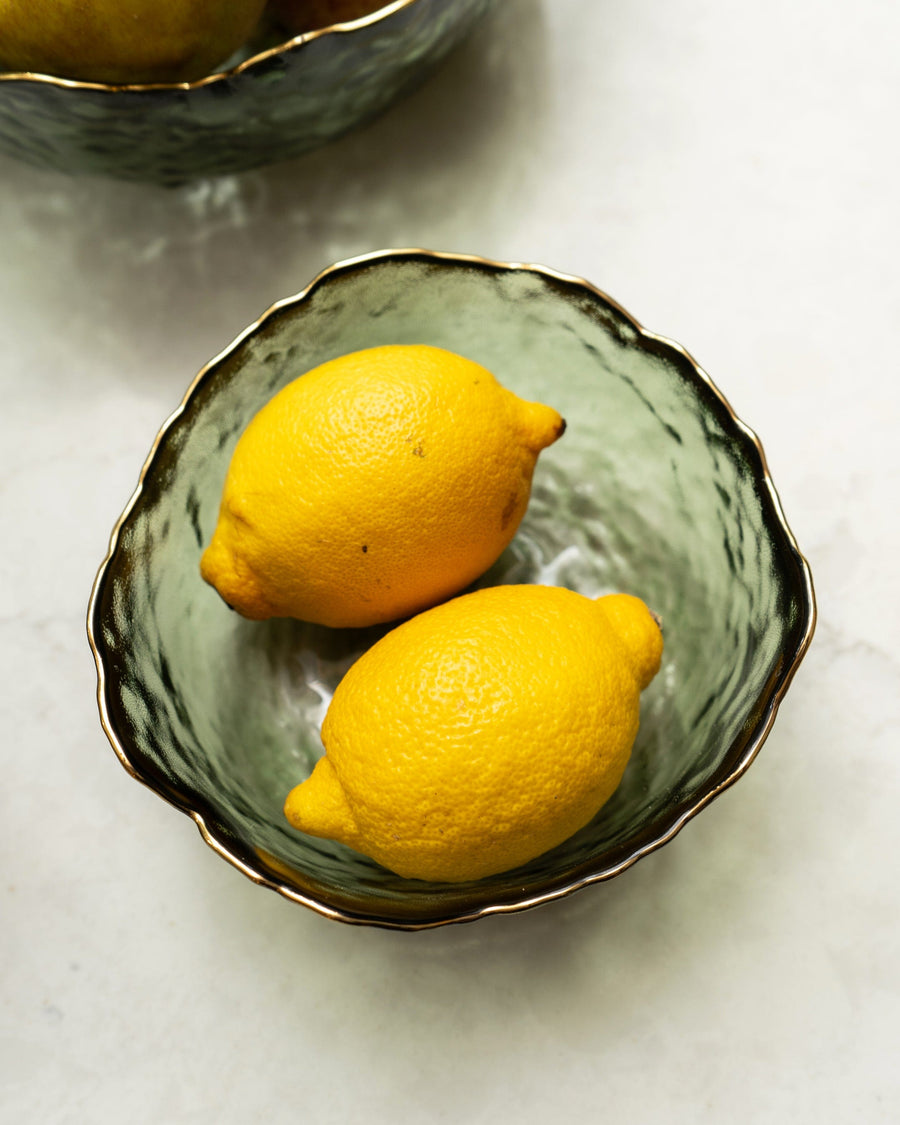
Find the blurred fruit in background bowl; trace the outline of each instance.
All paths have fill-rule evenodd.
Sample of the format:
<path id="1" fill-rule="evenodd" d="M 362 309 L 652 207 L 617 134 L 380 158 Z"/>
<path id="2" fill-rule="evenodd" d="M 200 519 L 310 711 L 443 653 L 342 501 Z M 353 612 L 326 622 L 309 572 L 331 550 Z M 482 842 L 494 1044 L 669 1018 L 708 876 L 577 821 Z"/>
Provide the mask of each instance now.
<path id="1" fill-rule="evenodd" d="M 379 0 L 270 0 L 269 7 L 271 14 L 282 26 L 293 34 L 299 34 L 331 25 L 353 21 L 368 15 L 385 5 Z"/>
<path id="2" fill-rule="evenodd" d="M 7 71 L 51 73 L 66 78 L 100 83 L 181 82 L 203 77 L 242 46 L 258 27 L 267 0 L 126 0 L 4 0 L 0 5 L 0 67 Z"/>
<path id="3" fill-rule="evenodd" d="M 195 64 L 215 66 L 208 59 L 232 49 L 234 27 L 245 27 L 258 7 L 257 0 L 234 5 L 232 21 L 213 17 L 220 32 L 210 53 L 193 43 L 194 57 L 186 63 L 170 50 L 167 60 L 131 57 L 142 77 L 125 82 L 122 71 L 87 69 L 94 81 L 22 67 L 30 49 L 40 65 L 55 62 L 61 70 L 72 71 L 69 41 L 40 55 L 28 18 L 18 10 L 24 0 L 7 0 L 9 25 L 25 50 L 0 47 L 0 152 L 46 169 L 173 185 L 204 176 L 238 172 L 296 156 L 317 147 L 372 118 L 415 87 L 450 50 L 461 42 L 494 0 L 399 0 L 379 7 L 361 0 L 332 5 L 312 3 L 309 18 L 315 24 L 334 6 L 341 20 L 297 35 L 278 20 L 303 19 L 299 2 L 277 12 L 268 8 L 248 41 L 230 58 L 218 59 L 224 69 L 187 80 L 172 80 L 193 73 Z M 180 0 L 187 8 L 208 16 L 206 0 Z M 368 10 L 348 21 L 346 11 Z M 0 30 L 7 7 L 0 3 Z M 63 8 L 52 6 L 58 22 Z"/>

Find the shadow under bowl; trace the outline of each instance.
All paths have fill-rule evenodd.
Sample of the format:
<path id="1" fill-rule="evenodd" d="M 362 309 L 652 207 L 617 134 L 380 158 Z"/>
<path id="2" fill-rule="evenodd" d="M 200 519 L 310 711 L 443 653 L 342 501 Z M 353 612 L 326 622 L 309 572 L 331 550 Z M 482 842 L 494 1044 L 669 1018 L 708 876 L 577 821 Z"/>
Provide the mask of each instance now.
<path id="1" fill-rule="evenodd" d="M 32 73 L 0 73 L 0 152 L 44 169 L 174 185 L 198 178 L 242 171 L 301 155 L 372 119 L 421 82 L 436 64 L 471 31 L 493 0 L 393 0 L 370 15 L 259 49 L 228 69 L 191 83 L 140 85 L 103 85 Z"/>
<path id="2" fill-rule="evenodd" d="M 532 907 L 617 874 L 670 839 L 696 813 L 743 774 L 759 749 L 812 635 L 816 613 L 810 572 L 785 521 L 759 442 L 681 346 L 647 331 L 610 299 L 584 281 L 538 267 L 414 250 L 374 253 L 327 269 L 303 293 L 277 304 L 201 372 L 159 435 L 96 579 L 88 616 L 103 727 L 128 771 L 195 819 L 208 843 L 251 878 L 333 919 L 414 929 Z M 285 384 L 328 358 L 387 343 L 429 343 L 479 361 L 520 396 L 554 405 L 568 420 L 567 434 L 538 460 L 530 506 L 514 542 L 478 584 L 533 582 L 562 585 L 592 596 L 617 590 L 639 595 L 662 619 L 666 645 L 661 672 L 642 697 L 641 728 L 621 787 L 592 822 L 563 845 L 514 871 L 459 886 L 404 880 L 342 845 L 300 835 L 282 817 L 283 800 L 323 753 L 318 730 L 332 692 L 349 665 L 387 628 L 337 631 L 293 621 L 247 622 L 230 611 L 198 575 L 199 558 L 214 529 L 224 477 L 235 443 L 252 416 Z M 554 746 L 534 746 L 534 755 L 554 754 Z"/>

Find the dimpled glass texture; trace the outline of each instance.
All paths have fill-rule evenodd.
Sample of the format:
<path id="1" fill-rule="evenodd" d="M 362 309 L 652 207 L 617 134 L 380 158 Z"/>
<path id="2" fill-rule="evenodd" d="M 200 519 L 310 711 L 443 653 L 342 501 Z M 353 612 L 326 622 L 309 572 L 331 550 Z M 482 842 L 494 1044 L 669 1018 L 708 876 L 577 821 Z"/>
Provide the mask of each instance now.
<path id="1" fill-rule="evenodd" d="M 337 28 L 257 54 L 230 71 L 192 84 L 122 87 L 83 84 L 35 75 L 0 75 L 0 152 L 46 169 L 172 184 L 200 177 L 235 172 L 300 155 L 377 115 L 422 80 L 436 63 L 468 33 L 493 0 L 408 0 L 342 30 Z"/>
<path id="2" fill-rule="evenodd" d="M 757 443 L 684 350 L 642 330 L 616 305 L 584 283 L 541 270 L 411 251 L 369 256 L 327 270 L 304 294 L 276 306 L 197 377 L 182 406 L 161 433 L 96 582 L 89 615 L 104 726 L 123 763 L 153 789 L 195 817 L 209 843 L 249 875 L 333 918 L 413 928 L 522 908 L 616 874 L 672 836 L 691 815 L 744 771 L 758 749 L 811 635 L 815 610 L 809 572 L 784 521 Z M 198 574 L 200 556 L 213 531 L 229 457 L 245 425 L 274 393 L 308 369 L 352 350 L 389 343 L 427 343 L 459 352 L 485 365 L 516 394 L 556 406 L 569 422 L 565 435 L 538 458 L 530 507 L 512 544 L 478 584 L 538 582 L 566 586 L 590 596 L 621 590 L 641 596 L 661 618 L 666 642 L 661 672 L 642 696 L 641 728 L 621 787 L 590 824 L 560 847 L 517 870 L 461 886 L 403 880 L 343 845 L 303 836 L 288 826 L 281 812 L 286 793 L 309 773 L 323 750 L 318 731 L 332 691 L 353 660 L 390 627 L 337 631 L 289 620 L 248 622 L 229 610 Z M 553 745 L 534 745 L 533 757 L 556 753 Z"/>

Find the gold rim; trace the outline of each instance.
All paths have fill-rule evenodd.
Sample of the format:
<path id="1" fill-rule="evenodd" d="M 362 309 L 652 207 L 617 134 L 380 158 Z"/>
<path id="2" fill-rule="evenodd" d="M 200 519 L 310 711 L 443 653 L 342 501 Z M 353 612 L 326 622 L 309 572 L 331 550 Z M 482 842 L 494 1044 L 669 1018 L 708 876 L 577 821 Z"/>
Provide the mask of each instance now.
<path id="1" fill-rule="evenodd" d="M 404 248 L 378 251 L 349 258 L 323 269 L 301 292 L 273 303 L 266 311 L 198 372 L 178 405 L 161 426 L 141 470 L 137 486 L 111 533 L 108 550 L 95 578 L 87 610 L 87 632 L 97 671 L 97 700 L 103 729 L 116 755 L 129 774 L 194 820 L 204 840 L 215 852 L 253 881 L 309 908 L 325 918 L 350 924 L 414 931 L 473 921 L 486 916 L 515 913 L 561 899 L 587 886 L 613 878 L 673 839 L 692 818 L 746 773 L 772 729 L 778 709 L 811 642 L 816 627 L 817 609 L 811 571 L 787 522 L 759 437 L 740 419 L 712 379 L 683 346 L 668 337 L 647 330 L 614 299 L 585 279 L 532 263 L 504 262 L 475 255 Z M 130 760 L 111 723 L 106 702 L 106 672 L 94 632 L 94 619 L 99 592 L 109 565 L 116 552 L 121 529 L 138 502 L 145 480 L 162 440 L 183 413 L 199 384 L 272 316 L 288 307 L 302 304 L 316 288 L 332 276 L 381 260 L 411 258 L 475 265 L 499 271 L 529 272 L 555 281 L 581 287 L 622 315 L 642 338 L 667 347 L 684 358 L 719 401 L 738 430 L 753 444 L 759 456 L 765 485 L 778 522 L 801 569 L 808 610 L 804 632 L 789 666 L 785 669 L 737 768 L 714 788 L 697 799 L 662 835 L 642 847 L 611 868 L 579 877 L 555 889 L 505 903 L 490 905 L 423 922 L 400 922 L 389 919 L 357 915 L 327 905 L 257 871 L 229 849 L 206 824 L 202 814 L 146 778 Z"/>
<path id="2" fill-rule="evenodd" d="M 191 90 L 229 80 L 264 61 L 283 53 L 300 49 L 307 43 L 326 35 L 348 33 L 377 23 L 414 4 L 420 0 L 392 0 L 369 14 L 354 20 L 334 24 L 298 35 L 257 53 L 233 67 L 190 82 L 174 83 L 141 83 L 121 84 L 97 83 L 63 78 L 38 72 L 0 72 L 0 82 L 25 80 L 68 89 L 79 89 L 111 92 L 139 92 L 157 90 Z"/>

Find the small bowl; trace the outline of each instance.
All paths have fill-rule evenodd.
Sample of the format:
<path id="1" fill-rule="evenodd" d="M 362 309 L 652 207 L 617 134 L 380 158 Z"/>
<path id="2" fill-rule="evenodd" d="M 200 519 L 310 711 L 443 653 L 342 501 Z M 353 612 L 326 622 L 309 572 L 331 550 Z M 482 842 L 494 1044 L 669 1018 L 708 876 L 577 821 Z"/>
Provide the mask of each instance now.
<path id="1" fill-rule="evenodd" d="M 200 372 L 157 438 L 95 582 L 88 617 L 103 727 L 125 768 L 195 820 L 208 844 L 247 876 L 330 918 L 409 930 L 533 907 L 618 874 L 674 836 L 688 820 L 743 774 L 759 750 L 813 633 L 815 612 L 810 572 L 785 521 L 759 442 L 683 348 L 644 329 L 615 302 L 584 281 L 539 267 L 402 249 L 359 257 L 325 270 L 301 294 L 278 303 Z M 512 872 L 461 885 L 403 880 L 340 844 L 305 837 L 286 825 L 282 801 L 321 756 L 320 723 L 334 687 L 351 663 L 386 629 L 332 630 L 287 620 L 249 623 L 230 611 L 198 575 L 199 559 L 215 525 L 222 484 L 235 442 L 254 413 L 286 383 L 324 360 L 372 345 L 416 342 L 443 346 L 483 363 L 513 392 L 556 406 L 568 420 L 567 433 L 538 460 L 530 506 L 514 542 L 479 584 L 535 582 L 562 585 L 593 596 L 616 589 L 639 595 L 662 617 L 666 645 L 661 672 L 643 696 L 641 729 L 622 785 L 592 823 L 555 850 Z"/>
<path id="2" fill-rule="evenodd" d="M 187 84 L 109 85 L 74 81 L 37 73 L 0 73 L 0 152 L 46 169 L 173 185 L 198 177 L 236 172 L 301 155 L 375 116 L 418 83 L 469 32 L 493 0 L 393 0 L 366 17 L 320 29 L 279 44 L 263 31 L 254 51 L 227 70 Z"/>

